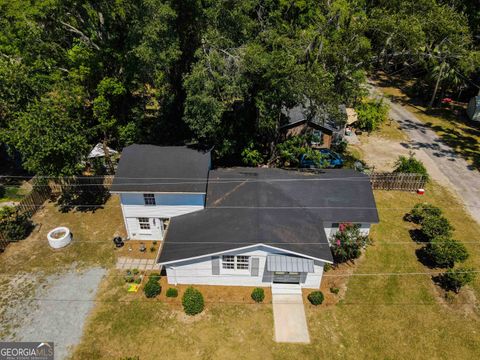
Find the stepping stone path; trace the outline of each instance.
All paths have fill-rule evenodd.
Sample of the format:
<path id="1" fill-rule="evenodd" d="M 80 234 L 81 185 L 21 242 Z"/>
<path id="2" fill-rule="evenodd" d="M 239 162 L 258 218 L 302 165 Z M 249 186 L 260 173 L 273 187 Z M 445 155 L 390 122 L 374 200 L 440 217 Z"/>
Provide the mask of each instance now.
<path id="1" fill-rule="evenodd" d="M 141 271 L 148 270 L 152 270 L 159 269 L 158 265 L 155 264 L 155 260 L 153 259 L 136 259 L 124 257 L 119 257 L 117 261 L 116 268 L 126 270 L 137 269 Z"/>

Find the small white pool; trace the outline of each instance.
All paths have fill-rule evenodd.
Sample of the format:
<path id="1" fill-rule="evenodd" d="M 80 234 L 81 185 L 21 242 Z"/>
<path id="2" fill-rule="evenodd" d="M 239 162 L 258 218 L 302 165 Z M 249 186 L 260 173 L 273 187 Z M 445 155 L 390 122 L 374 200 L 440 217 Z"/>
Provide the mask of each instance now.
<path id="1" fill-rule="evenodd" d="M 57 249 L 62 248 L 66 246 L 71 242 L 72 238 L 72 236 L 70 230 L 66 227 L 57 227 L 49 232 L 47 236 L 49 244 L 51 247 Z"/>

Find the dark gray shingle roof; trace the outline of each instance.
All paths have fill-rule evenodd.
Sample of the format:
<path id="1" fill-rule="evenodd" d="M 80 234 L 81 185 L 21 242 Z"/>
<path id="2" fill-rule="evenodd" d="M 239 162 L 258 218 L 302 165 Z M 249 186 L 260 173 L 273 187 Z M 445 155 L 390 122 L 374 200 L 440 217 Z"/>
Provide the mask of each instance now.
<path id="1" fill-rule="evenodd" d="M 124 148 L 111 189 L 112 192 L 196 192 L 205 193 L 211 161 L 210 151 L 204 152 L 182 146 L 166 146 L 144 145 L 135 144 Z"/>
<path id="2" fill-rule="evenodd" d="M 358 222 L 375 223 L 379 221 L 373 194 L 368 176 L 351 170 L 326 170 L 320 174 L 265 168 L 230 168 L 210 171 L 207 198 L 207 208 L 201 211 L 172 218 L 159 260 L 161 263 L 221 252 L 254 244 L 263 243 L 316 258 L 331 261 L 332 257 L 322 222 Z"/>

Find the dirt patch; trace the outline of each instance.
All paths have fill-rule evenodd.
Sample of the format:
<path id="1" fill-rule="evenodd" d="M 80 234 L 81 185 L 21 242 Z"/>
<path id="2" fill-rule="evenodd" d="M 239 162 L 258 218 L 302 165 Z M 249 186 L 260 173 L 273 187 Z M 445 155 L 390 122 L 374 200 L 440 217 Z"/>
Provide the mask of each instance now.
<path id="1" fill-rule="evenodd" d="M 131 240 L 127 240 L 122 248 L 114 248 L 114 252 L 117 258 L 122 257 L 138 259 L 156 259 L 158 252 L 158 250 L 161 245 L 161 241 L 147 241 Z M 146 250 L 142 252 L 139 248 L 144 245 Z"/>
<path id="2" fill-rule="evenodd" d="M 480 318 L 480 305 L 477 300 L 475 293 L 470 287 L 465 287 L 457 294 L 452 292 L 448 292 L 444 290 L 438 286 L 435 286 L 435 291 L 437 299 L 441 305 L 448 309 L 467 318 L 474 319 L 478 321 Z"/>
<path id="3" fill-rule="evenodd" d="M 361 139 L 361 143 L 355 146 L 360 150 L 363 156 L 363 160 L 376 171 L 381 172 L 390 172 L 394 170 L 396 162 L 399 156 L 408 156 L 412 150 L 415 155 L 415 157 L 423 162 L 426 167 L 428 172 L 432 179 L 444 186 L 451 186 L 450 182 L 434 162 L 423 150 L 417 149 L 413 149 L 409 141 L 400 142 L 393 140 L 387 139 L 381 136 L 372 135 L 368 136 L 363 136 Z"/>

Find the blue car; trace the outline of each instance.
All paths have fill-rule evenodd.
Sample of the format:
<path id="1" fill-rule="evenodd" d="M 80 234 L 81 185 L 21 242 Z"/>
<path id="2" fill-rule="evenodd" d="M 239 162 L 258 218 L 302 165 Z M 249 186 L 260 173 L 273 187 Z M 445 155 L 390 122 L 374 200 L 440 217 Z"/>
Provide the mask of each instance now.
<path id="1" fill-rule="evenodd" d="M 340 168 L 343 166 L 344 162 L 343 158 L 337 153 L 328 149 L 319 149 L 318 151 L 322 154 L 323 158 L 327 161 L 329 165 L 327 166 L 330 168 Z M 303 168 L 315 168 L 316 166 L 315 162 L 313 160 L 307 159 L 306 158 L 306 154 L 303 154 L 300 160 L 300 166 Z"/>

